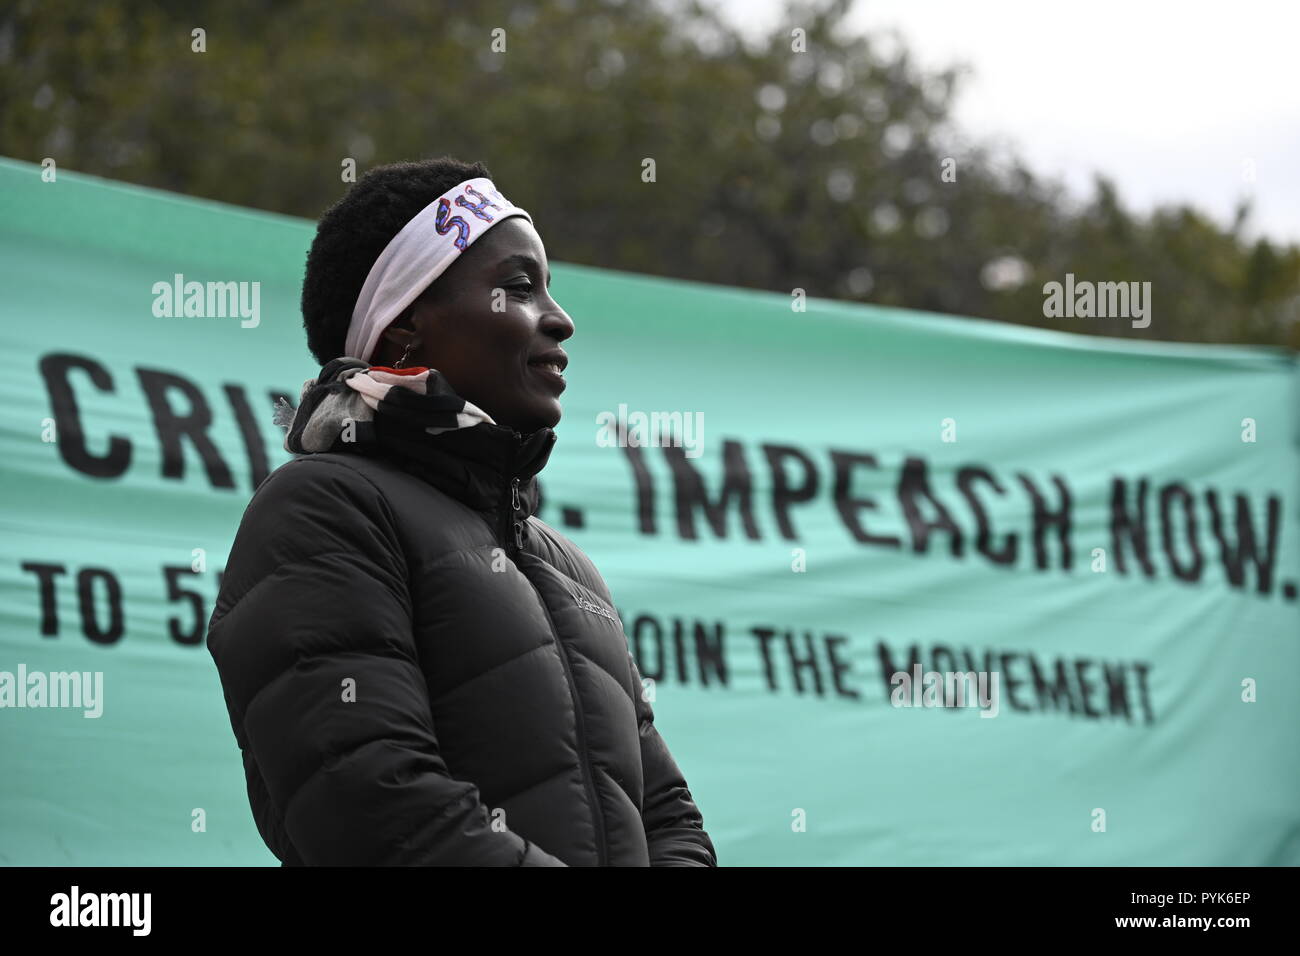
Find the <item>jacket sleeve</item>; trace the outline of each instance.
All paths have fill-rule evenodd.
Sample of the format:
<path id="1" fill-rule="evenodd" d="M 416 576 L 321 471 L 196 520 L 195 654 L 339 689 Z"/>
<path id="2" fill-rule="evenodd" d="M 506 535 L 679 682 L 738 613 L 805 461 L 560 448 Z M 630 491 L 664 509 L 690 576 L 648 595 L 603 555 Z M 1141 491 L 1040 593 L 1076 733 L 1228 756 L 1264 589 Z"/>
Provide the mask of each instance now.
<path id="1" fill-rule="evenodd" d="M 305 457 L 282 466 L 259 487 L 240 524 L 209 626 L 208 646 L 217 667 L 236 739 L 242 751 L 256 823 L 266 843 L 284 861 L 315 865 L 406 865 L 565 866 L 563 862 L 491 819 L 474 784 L 452 778 L 441 755 L 413 635 L 406 560 L 386 499 L 365 476 L 340 462 Z"/>
<path id="2" fill-rule="evenodd" d="M 642 678 L 633 656 L 629 651 L 629 662 L 634 683 L 634 701 L 639 727 L 644 781 L 642 818 L 649 846 L 650 866 L 717 866 L 716 853 L 710 837 L 704 829 L 702 815 L 695 803 L 681 772 L 654 723 L 653 709 L 644 696 Z"/>

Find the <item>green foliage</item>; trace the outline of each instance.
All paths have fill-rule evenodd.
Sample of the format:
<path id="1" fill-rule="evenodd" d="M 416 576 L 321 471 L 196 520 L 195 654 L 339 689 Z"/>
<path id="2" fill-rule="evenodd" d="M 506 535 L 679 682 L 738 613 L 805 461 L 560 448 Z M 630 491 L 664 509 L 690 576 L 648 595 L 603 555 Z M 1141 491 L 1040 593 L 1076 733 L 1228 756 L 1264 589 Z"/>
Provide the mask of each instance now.
<path id="1" fill-rule="evenodd" d="M 504 192 L 532 213 L 554 259 L 680 278 L 897 305 L 1108 335 L 1300 346 L 1300 248 L 1243 239 L 1242 219 L 1225 229 L 1189 207 L 1133 214 L 1104 179 L 1081 206 L 1008 156 L 960 136 L 949 120 L 958 73 L 927 73 L 844 25 L 849 0 L 789 6 L 780 25 L 762 42 L 749 44 L 696 0 L 666 6 L 638 2 L 389 0 L 319 3 L 194 2 L 188 6 L 137 0 L 28 0 L 0 9 L 0 154 L 181 192 L 313 218 L 342 191 L 341 164 L 350 156 L 359 167 L 446 153 L 487 163 Z M 1132 329 L 1126 320 L 1044 319 L 1042 285 L 1070 272 L 1083 281 L 1151 281 L 1155 316 L 1149 329 Z M 206 52 L 192 52 L 193 29 L 206 30 Z M 806 33 L 806 52 L 791 51 L 795 28 Z M 491 50 L 495 28 L 505 29 L 505 52 Z M 655 162 L 656 182 L 641 179 L 646 158 Z M 955 182 L 940 176 L 948 158 L 955 162 Z"/>

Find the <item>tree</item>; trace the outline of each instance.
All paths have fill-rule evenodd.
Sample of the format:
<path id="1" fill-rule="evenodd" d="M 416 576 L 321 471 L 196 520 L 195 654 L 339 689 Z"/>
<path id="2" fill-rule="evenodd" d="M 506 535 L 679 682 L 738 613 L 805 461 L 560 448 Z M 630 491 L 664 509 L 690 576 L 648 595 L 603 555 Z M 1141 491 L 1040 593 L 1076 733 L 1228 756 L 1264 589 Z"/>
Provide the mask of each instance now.
<path id="1" fill-rule="evenodd" d="M 1186 206 L 1134 215 L 1105 179 L 1082 205 L 1011 157 L 962 136 L 949 119 L 960 76 L 954 69 L 930 74 L 845 25 L 850 0 L 789 5 L 771 35 L 752 45 L 698 0 L 668 6 L 607 0 L 453 3 L 442 0 L 379 0 L 323 4 L 200 1 L 181 14 L 164 2 L 25 0 L 0 15 L 0 153 L 35 162 L 52 155 L 61 167 L 244 205 L 314 218 L 347 187 L 340 170 L 348 158 L 359 167 L 444 153 L 487 162 L 504 191 L 533 214 L 553 259 L 696 280 L 867 301 L 1102 334 L 1300 346 L 1300 248 L 1242 238 L 1242 218 L 1226 229 Z M 1155 306 L 1151 328 L 1137 330 L 1126 321 L 1063 322 L 1043 316 L 1043 285 L 1068 273 L 1094 281 L 1151 281 Z M 642 181 L 646 159 L 654 160 L 654 182 Z"/>

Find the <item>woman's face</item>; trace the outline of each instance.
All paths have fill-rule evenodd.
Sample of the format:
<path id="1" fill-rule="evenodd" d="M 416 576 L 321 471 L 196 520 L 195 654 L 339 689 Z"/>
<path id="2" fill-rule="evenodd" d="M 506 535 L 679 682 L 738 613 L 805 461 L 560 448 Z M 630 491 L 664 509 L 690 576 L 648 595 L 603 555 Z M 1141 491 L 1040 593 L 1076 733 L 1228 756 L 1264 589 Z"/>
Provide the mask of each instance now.
<path id="1" fill-rule="evenodd" d="M 550 276 L 545 249 L 532 223 L 516 215 L 496 224 L 472 244 L 435 282 L 427 295 L 416 302 L 409 321 L 400 320 L 388 329 L 371 363 L 391 366 L 402 354 L 414 333 L 418 340 L 403 367 L 426 366 L 439 371 L 458 395 L 486 411 L 497 423 L 525 432 L 559 423 L 562 412 L 558 397 L 566 386 L 561 375 L 545 367 L 546 360 L 557 362 L 561 373 L 569 360 L 558 344 L 574 334 L 574 322 L 548 294 Z"/>

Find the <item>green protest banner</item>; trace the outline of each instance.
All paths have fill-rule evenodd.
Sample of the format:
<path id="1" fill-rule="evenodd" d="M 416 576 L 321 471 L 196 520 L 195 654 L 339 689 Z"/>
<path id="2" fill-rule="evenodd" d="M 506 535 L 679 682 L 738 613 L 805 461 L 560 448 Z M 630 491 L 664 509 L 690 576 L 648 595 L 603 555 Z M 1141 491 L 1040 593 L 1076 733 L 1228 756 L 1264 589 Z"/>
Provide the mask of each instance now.
<path id="1" fill-rule="evenodd" d="M 723 864 L 1300 864 L 1300 699 L 1286 683 L 1300 667 L 1300 364 L 1285 351 L 1119 341 L 824 300 L 663 280 L 555 263 L 552 292 L 576 322 L 559 441 L 542 478 L 542 518 L 576 540 L 606 577 L 655 705 L 658 725 L 688 779 Z M 270 405 L 314 375 L 297 305 L 312 223 L 0 161 L 0 331 L 6 370 L 0 391 L 0 864 L 274 864 L 250 817 L 241 763 L 204 635 L 233 531 L 258 481 L 287 459 Z M 1160 323 L 1159 285 L 1147 297 L 1152 324 Z"/>

